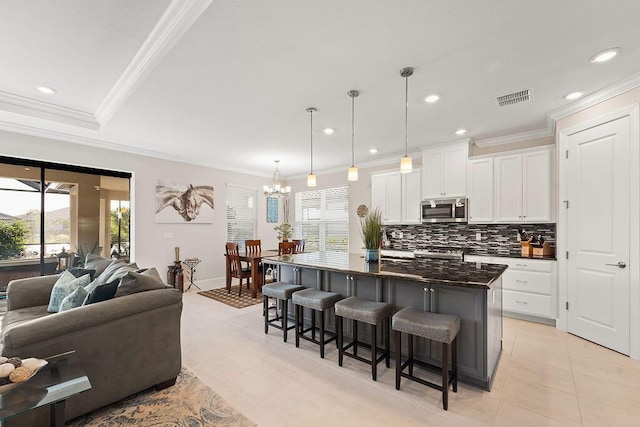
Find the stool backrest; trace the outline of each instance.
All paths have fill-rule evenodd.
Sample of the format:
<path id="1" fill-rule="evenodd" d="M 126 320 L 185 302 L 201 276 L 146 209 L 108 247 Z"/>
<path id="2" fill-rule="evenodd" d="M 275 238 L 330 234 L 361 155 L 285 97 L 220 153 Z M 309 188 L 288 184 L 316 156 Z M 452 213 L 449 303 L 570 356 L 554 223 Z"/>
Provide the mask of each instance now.
<path id="1" fill-rule="evenodd" d="M 292 241 L 295 245 L 295 253 L 304 253 L 305 241 L 302 239 L 299 240 L 292 240 Z"/>
<path id="2" fill-rule="evenodd" d="M 245 240 L 245 251 L 247 255 L 259 255 L 261 251 L 261 240 Z"/>
<path id="3" fill-rule="evenodd" d="M 226 248 L 227 262 L 229 263 L 231 272 L 234 276 L 239 274 L 242 270 L 239 253 L 238 244 L 231 242 L 226 242 Z"/>
<path id="4" fill-rule="evenodd" d="M 296 246 L 294 242 L 279 242 L 279 250 L 278 248 L 279 255 L 292 254 L 296 253 L 295 252 L 295 248 Z"/>

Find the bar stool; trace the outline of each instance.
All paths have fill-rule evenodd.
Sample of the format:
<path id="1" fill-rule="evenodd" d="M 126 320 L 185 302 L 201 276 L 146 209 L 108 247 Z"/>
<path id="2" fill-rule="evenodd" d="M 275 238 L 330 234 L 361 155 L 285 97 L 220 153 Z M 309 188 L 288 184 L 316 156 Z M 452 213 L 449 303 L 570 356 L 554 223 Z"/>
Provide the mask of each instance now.
<path id="1" fill-rule="evenodd" d="M 407 378 L 442 392 L 443 409 L 448 410 L 448 394 L 449 386 L 453 383 L 453 391 L 457 393 L 457 337 L 460 327 L 460 321 L 457 316 L 427 312 L 413 308 L 404 308 L 393 316 L 394 341 L 396 348 L 396 390 L 400 389 L 401 376 Z M 442 369 L 413 358 L 413 336 L 418 336 L 442 343 Z M 413 375 L 413 367 L 414 363 L 441 372 L 442 378 L 442 385 L 437 384 L 426 381 Z M 401 332 L 408 333 L 408 360 L 403 364 L 401 360 Z M 449 371 L 448 356 L 451 350 L 451 374 Z M 409 372 L 405 374 L 404 369 L 409 366 Z"/>
<path id="2" fill-rule="evenodd" d="M 325 311 L 333 307 L 335 303 L 341 299 L 341 294 L 309 288 L 294 293 L 292 297 L 292 301 L 294 305 L 296 337 L 296 347 L 299 347 L 300 339 L 301 338 L 319 345 L 321 358 L 324 358 L 324 345 L 336 339 L 337 334 L 331 333 L 332 336 L 325 340 Z M 304 329 L 304 320 L 303 315 L 304 311 L 304 307 L 311 308 L 311 327 Z M 316 311 L 320 311 L 320 327 L 316 328 Z M 319 341 L 315 339 L 316 330 L 319 330 Z M 304 335 L 311 330 L 311 337 Z"/>
<path id="3" fill-rule="evenodd" d="M 295 292 L 305 289 L 305 287 L 282 282 L 275 282 L 273 283 L 267 284 L 262 287 L 263 299 L 263 307 L 265 334 L 267 334 L 269 326 L 274 327 L 283 331 L 283 338 L 284 342 L 287 342 L 287 331 L 295 327 L 293 326 L 289 327 L 287 315 L 288 313 L 288 301 Z M 269 308 L 268 301 L 269 297 L 276 298 L 276 305 Z M 276 317 L 272 319 L 269 319 L 269 309 L 276 309 Z M 278 317 L 277 309 L 279 301 L 281 304 L 281 313 Z M 279 320 L 281 321 L 281 325 L 275 324 Z"/>
<path id="4" fill-rule="evenodd" d="M 390 368 L 390 318 L 393 311 L 393 306 L 387 303 L 371 301 L 356 297 L 350 297 L 335 303 L 335 309 L 337 330 L 338 336 L 339 366 L 343 365 L 343 355 L 371 365 L 372 369 L 372 380 L 377 381 L 377 364 L 384 359 L 386 360 L 386 366 Z M 357 322 L 363 322 L 371 325 L 371 345 L 358 341 L 357 326 Z M 345 346 L 344 343 L 343 318 L 353 319 L 353 339 L 351 343 Z M 383 322 L 383 334 L 385 346 L 380 357 L 378 357 L 377 336 L 376 332 L 378 323 Z M 371 348 L 371 361 L 357 355 L 358 345 Z M 351 347 L 353 347 L 353 353 L 346 352 Z"/>

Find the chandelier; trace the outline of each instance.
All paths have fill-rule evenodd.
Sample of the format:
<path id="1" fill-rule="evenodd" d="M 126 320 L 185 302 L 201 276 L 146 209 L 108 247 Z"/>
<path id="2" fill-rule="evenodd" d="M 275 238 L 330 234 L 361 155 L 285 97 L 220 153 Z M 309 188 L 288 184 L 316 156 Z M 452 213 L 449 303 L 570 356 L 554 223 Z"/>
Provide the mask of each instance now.
<path id="1" fill-rule="evenodd" d="M 278 166 L 280 161 L 278 160 L 274 160 L 276 165 L 275 170 L 273 176 L 272 184 L 263 186 L 263 191 L 265 196 L 270 197 L 284 197 L 288 196 L 291 191 L 291 186 L 281 186 L 280 173 Z"/>

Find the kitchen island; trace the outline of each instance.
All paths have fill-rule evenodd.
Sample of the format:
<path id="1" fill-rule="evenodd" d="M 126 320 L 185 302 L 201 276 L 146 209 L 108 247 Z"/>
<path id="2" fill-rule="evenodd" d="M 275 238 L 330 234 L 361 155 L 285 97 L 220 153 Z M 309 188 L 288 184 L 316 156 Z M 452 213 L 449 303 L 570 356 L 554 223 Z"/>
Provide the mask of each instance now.
<path id="1" fill-rule="evenodd" d="M 390 259 L 368 264 L 361 255 L 336 252 L 313 252 L 308 253 L 266 258 L 262 262 L 277 266 L 277 277 L 281 281 L 338 293 L 345 297 L 356 296 L 366 299 L 391 303 L 395 312 L 407 306 L 433 312 L 457 315 L 461 320 L 461 327 L 458 337 L 458 373 L 460 381 L 490 391 L 502 350 L 502 273 L 507 269 L 506 265 L 471 263 L 454 260 L 428 259 Z M 434 365 L 441 365 L 441 345 L 416 337 L 414 348 L 415 356 Z M 333 315 L 328 317 L 327 322 L 328 329 L 335 330 Z M 346 322 L 345 335 L 351 335 L 351 324 Z M 360 339 L 370 340 L 363 330 L 358 333 Z"/>

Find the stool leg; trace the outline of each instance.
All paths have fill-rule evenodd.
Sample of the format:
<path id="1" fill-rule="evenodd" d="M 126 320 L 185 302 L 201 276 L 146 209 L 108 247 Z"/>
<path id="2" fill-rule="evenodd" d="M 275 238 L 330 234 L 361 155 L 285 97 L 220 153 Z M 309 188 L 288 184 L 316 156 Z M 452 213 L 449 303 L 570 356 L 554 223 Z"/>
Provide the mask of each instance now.
<path id="1" fill-rule="evenodd" d="M 377 337 L 376 335 L 377 325 L 373 324 L 371 328 L 371 354 L 372 374 L 372 378 L 375 382 L 377 379 L 377 362 L 376 364 L 377 356 Z"/>
<path id="2" fill-rule="evenodd" d="M 356 320 L 352 320 L 353 330 L 353 354 L 357 356 L 358 344 L 358 323 Z"/>
<path id="3" fill-rule="evenodd" d="M 394 343 L 396 346 L 396 390 L 400 390 L 401 374 L 401 367 L 402 363 L 401 354 L 401 331 L 394 331 Z"/>
<path id="4" fill-rule="evenodd" d="M 457 374 L 458 370 L 457 365 L 457 336 L 453 339 L 452 346 L 452 360 L 453 382 L 453 392 L 457 392 Z"/>
<path id="5" fill-rule="evenodd" d="M 443 409 L 446 410 L 448 409 L 448 395 L 449 385 L 448 378 L 449 374 L 448 369 L 448 349 L 449 345 L 443 342 L 442 351 L 442 395 Z"/>
<path id="6" fill-rule="evenodd" d="M 287 337 L 288 315 L 288 300 L 284 299 L 282 303 L 283 304 L 283 308 L 281 316 L 282 316 L 282 322 L 283 334 L 283 338 L 284 342 L 287 342 Z"/>
<path id="7" fill-rule="evenodd" d="M 295 346 L 299 348 L 300 340 L 300 312 L 302 308 L 302 306 L 294 303 L 294 307 L 295 327 Z"/>
<path id="8" fill-rule="evenodd" d="M 387 318 L 386 321 L 384 329 L 383 334 L 387 334 L 385 335 L 386 359 L 386 367 L 390 369 L 390 339 L 391 329 L 390 325 L 391 321 L 391 318 Z"/>
<path id="9" fill-rule="evenodd" d="M 343 320 L 342 316 L 340 316 L 336 315 L 336 325 L 337 331 L 336 331 L 338 335 L 337 338 L 338 343 L 339 359 L 339 366 L 343 366 L 343 352 L 344 354 L 343 345 Z"/>
<path id="10" fill-rule="evenodd" d="M 264 321 L 264 330 L 266 335 L 268 332 L 268 325 L 269 327 L 268 319 L 269 315 L 268 306 L 268 296 L 264 295 L 263 297 L 263 301 Z"/>
<path id="11" fill-rule="evenodd" d="M 409 371 L 409 375 L 413 375 L 413 351 L 414 337 L 412 334 L 408 334 L 408 349 L 409 367 L 408 365 Z"/>
<path id="12" fill-rule="evenodd" d="M 324 350 L 325 332 L 324 328 L 325 314 L 323 309 L 320 314 L 320 352 L 321 358 L 324 358 Z M 315 310 L 312 310 L 314 313 L 315 315 Z"/>
<path id="13" fill-rule="evenodd" d="M 312 329 L 311 331 L 312 335 L 312 339 L 315 340 L 316 330 L 316 321 L 315 310 L 312 309 L 311 311 Z"/>

